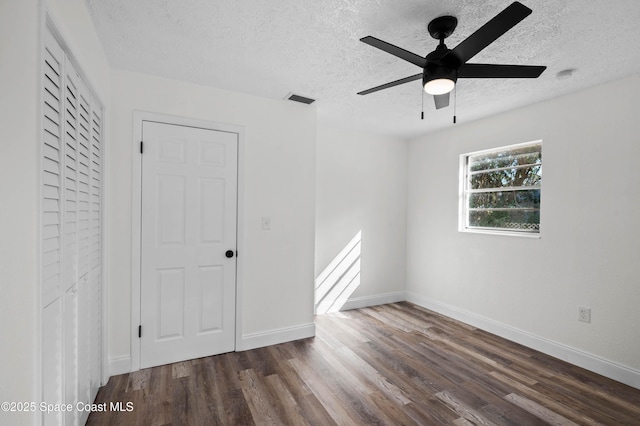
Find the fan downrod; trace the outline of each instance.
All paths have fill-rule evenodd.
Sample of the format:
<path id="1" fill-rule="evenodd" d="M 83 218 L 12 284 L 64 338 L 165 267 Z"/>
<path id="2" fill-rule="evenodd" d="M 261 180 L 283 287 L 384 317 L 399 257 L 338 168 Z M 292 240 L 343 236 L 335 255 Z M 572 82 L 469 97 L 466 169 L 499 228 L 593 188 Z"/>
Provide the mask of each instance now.
<path id="1" fill-rule="evenodd" d="M 445 39 L 451 35 L 454 31 L 457 25 L 457 18 L 450 16 L 442 16 L 434 19 L 428 24 L 428 31 L 433 38 L 441 41 Z"/>

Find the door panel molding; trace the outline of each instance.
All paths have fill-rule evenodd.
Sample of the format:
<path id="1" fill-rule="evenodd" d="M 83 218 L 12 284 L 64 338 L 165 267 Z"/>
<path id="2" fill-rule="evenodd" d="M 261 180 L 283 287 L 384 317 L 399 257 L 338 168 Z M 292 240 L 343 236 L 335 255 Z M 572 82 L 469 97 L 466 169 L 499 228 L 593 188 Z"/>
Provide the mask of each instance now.
<path id="1" fill-rule="evenodd" d="M 132 140 L 133 167 L 132 186 L 132 244 L 131 249 L 132 257 L 131 280 L 131 322 L 130 326 L 131 340 L 131 371 L 138 371 L 141 367 L 141 340 L 138 336 L 141 313 L 141 233 L 142 197 L 142 155 L 140 151 L 142 138 L 143 122 L 153 122 L 234 133 L 238 135 L 237 221 L 237 251 L 243 254 L 244 248 L 243 222 L 244 202 L 244 166 L 245 130 L 243 126 L 175 116 L 145 111 L 133 111 L 134 126 Z M 237 350 L 242 337 L 242 288 L 244 264 L 242 254 L 236 259 L 236 298 L 235 317 L 236 321 L 235 338 L 235 350 Z M 203 153 L 205 160 L 215 161 L 216 152 Z"/>

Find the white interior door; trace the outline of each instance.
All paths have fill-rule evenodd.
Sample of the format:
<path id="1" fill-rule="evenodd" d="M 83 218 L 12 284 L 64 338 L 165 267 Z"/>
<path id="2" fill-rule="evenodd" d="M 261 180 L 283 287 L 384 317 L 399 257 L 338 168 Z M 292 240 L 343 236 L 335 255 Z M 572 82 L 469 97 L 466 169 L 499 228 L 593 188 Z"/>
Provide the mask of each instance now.
<path id="1" fill-rule="evenodd" d="M 142 126 L 143 142 L 142 169 L 141 338 L 141 368 L 232 351 L 235 347 L 237 182 L 237 159 L 238 137 L 235 133 L 145 121 Z"/>

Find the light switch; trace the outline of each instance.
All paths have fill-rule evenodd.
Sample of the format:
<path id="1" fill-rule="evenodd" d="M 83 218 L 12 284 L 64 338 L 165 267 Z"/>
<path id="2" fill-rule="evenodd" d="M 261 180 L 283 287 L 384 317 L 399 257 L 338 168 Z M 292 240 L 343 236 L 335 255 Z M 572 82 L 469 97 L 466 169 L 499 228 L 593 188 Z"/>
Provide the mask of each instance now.
<path id="1" fill-rule="evenodd" d="M 265 230 L 270 230 L 271 228 L 271 221 L 270 217 L 262 217 L 262 229 Z"/>

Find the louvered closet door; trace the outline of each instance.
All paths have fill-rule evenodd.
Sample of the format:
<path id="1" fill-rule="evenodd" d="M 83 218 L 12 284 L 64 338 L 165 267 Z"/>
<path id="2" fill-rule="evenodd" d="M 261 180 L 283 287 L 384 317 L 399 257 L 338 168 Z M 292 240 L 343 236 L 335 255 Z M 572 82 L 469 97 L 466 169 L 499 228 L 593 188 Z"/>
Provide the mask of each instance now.
<path id="1" fill-rule="evenodd" d="M 90 241 L 88 301 L 89 307 L 89 379 L 90 401 L 94 400 L 101 382 L 102 357 L 102 257 L 102 116 L 102 109 L 93 106 L 90 116 L 90 185 L 89 189 L 90 201 L 90 216 L 89 225 Z"/>
<path id="2" fill-rule="evenodd" d="M 62 184 L 64 145 L 63 135 L 64 55 L 62 49 L 47 31 L 44 55 L 43 101 L 42 158 L 42 266 L 41 270 L 42 330 L 43 390 L 42 401 L 53 404 L 60 404 L 63 400 L 63 368 L 62 357 L 63 353 L 62 316 L 63 312 L 62 283 Z M 63 414 L 59 412 L 43 413 L 45 425 L 61 424 Z"/>
<path id="3" fill-rule="evenodd" d="M 79 259 L 86 255 L 86 249 L 82 250 L 79 245 L 78 236 L 79 227 L 78 172 L 78 99 L 79 94 L 78 79 L 75 69 L 67 62 L 65 66 L 66 79 L 64 100 L 65 114 L 64 174 L 63 245 L 64 287 L 64 334 L 65 338 L 64 355 L 64 397 L 65 403 L 78 401 L 78 298 L 78 273 Z M 65 425 L 77 425 L 77 411 L 72 410 L 64 414 Z"/>
<path id="4" fill-rule="evenodd" d="M 42 267 L 41 291 L 42 299 L 42 374 L 43 386 L 42 401 L 48 404 L 63 404 L 92 403 L 100 385 L 102 362 L 102 230 L 101 201 L 102 147 L 101 130 L 102 110 L 52 34 L 47 29 L 45 39 L 43 89 L 42 170 Z M 66 412 L 43 413 L 43 424 L 83 425 L 89 413 L 73 410 Z"/>
<path id="5" fill-rule="evenodd" d="M 90 387 L 90 333 L 89 278 L 88 274 L 89 266 L 89 256 L 88 256 L 90 240 L 89 229 L 89 182 L 90 132 L 91 97 L 85 85 L 80 81 L 78 96 L 77 121 L 78 126 L 77 153 L 77 199 L 78 253 L 83 255 L 79 256 L 78 263 L 78 343 L 78 400 L 91 400 Z"/>

